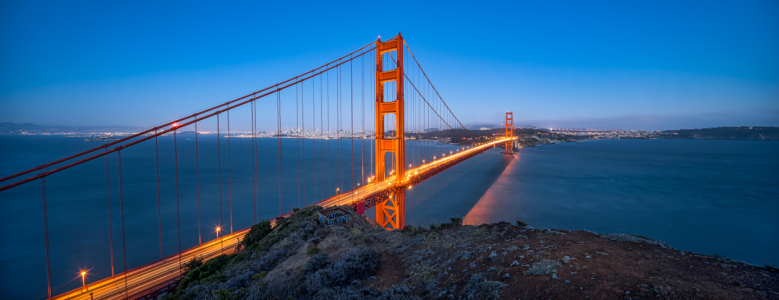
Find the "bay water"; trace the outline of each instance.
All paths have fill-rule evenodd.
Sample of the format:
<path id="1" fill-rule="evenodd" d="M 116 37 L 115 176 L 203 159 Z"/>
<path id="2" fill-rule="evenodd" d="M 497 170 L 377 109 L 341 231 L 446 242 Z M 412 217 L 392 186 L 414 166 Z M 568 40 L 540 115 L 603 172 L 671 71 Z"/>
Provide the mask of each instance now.
<path id="1" fill-rule="evenodd" d="M 718 255 L 755 264 L 779 263 L 779 141 L 645 140 L 600 140 L 522 148 L 517 155 L 504 155 L 496 148 L 462 163 L 410 189 L 407 198 L 407 224 L 416 226 L 449 221 L 453 217 L 463 218 L 466 225 L 521 220 L 535 227 L 644 235 L 667 243 L 677 249 Z M 230 144 L 211 135 L 200 135 L 196 151 L 193 135 L 179 135 L 174 148 L 173 136 L 159 137 L 157 145 L 150 141 L 122 150 L 121 193 L 119 184 L 118 155 L 113 154 L 47 177 L 46 188 L 53 294 L 58 294 L 80 286 L 79 270 L 89 270 L 88 282 L 111 276 L 111 246 L 113 250 L 114 274 L 124 270 L 121 220 L 124 216 L 127 269 L 176 253 L 180 226 L 182 250 L 215 238 L 214 228 L 221 223 L 229 234 L 231 209 L 233 232 L 251 226 L 255 219 L 270 219 L 293 208 L 306 205 L 362 184 L 373 173 L 370 140 L 335 140 L 257 139 L 255 174 L 250 139 L 232 138 Z M 0 229 L 0 287 L 5 299 L 44 299 L 46 295 L 46 275 L 41 180 L 0 192 Z M 0 178 L 99 145 L 79 138 L 55 136 L 0 136 Z M 449 151 L 457 151 L 462 146 L 408 142 L 406 163 L 417 164 Z M 156 152 L 159 156 L 159 197 L 157 188 Z M 111 204 L 111 236 L 109 240 L 108 198 Z M 281 184 L 279 188 L 279 152 L 282 157 Z M 198 231 L 198 194 L 200 203 L 200 227 Z"/>

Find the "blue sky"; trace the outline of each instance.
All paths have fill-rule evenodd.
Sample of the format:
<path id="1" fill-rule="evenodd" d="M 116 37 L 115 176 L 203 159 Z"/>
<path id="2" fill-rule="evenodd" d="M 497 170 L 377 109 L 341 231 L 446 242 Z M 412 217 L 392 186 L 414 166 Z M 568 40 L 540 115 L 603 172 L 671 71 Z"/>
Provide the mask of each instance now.
<path id="1" fill-rule="evenodd" d="M 132 1 L 55 2 L 37 1 L 3 1 L 0 5 L 0 121 L 27 122 L 48 125 L 124 125 L 148 127 L 241 96 L 303 72 L 376 40 L 377 36 L 391 37 L 400 31 L 446 101 L 464 123 L 500 123 L 504 111 L 514 111 L 516 123 L 548 127 L 581 127 L 607 129 L 667 129 L 749 125 L 779 126 L 779 1 L 617 1 L 613 2 L 549 1 L 527 2 L 400 2 L 398 7 L 386 2 L 275 1 L 271 3 L 244 3 Z"/>

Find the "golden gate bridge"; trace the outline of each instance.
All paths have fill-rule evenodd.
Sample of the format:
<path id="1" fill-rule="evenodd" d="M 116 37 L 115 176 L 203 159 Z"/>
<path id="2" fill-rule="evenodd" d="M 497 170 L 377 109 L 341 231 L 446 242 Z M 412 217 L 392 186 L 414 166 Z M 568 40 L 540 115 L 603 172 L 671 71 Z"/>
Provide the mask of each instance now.
<path id="1" fill-rule="evenodd" d="M 347 205 L 353 207 L 361 216 L 373 207 L 377 224 L 389 230 L 405 228 L 405 192 L 416 185 L 486 150 L 501 146 L 510 154 L 513 148 L 513 113 L 506 112 L 506 135 L 486 138 L 474 136 L 453 113 L 420 65 L 401 35 L 385 41 L 378 40 L 317 68 L 247 95 L 76 154 L 0 179 L 0 192 L 39 182 L 46 253 L 46 277 L 49 299 L 153 299 L 175 288 L 184 273 L 183 263 L 195 257 L 206 260 L 234 250 L 249 229 L 235 230 L 233 220 L 233 200 L 247 201 L 242 197 L 233 198 L 234 185 L 246 182 L 233 180 L 233 166 L 251 164 L 252 180 L 253 224 L 260 221 L 259 206 L 262 195 L 277 192 L 279 215 L 270 224 L 293 213 L 292 208 L 285 214 L 283 197 L 295 197 L 284 191 L 284 185 L 297 187 L 298 208 L 310 204 L 326 207 Z M 67 172 L 80 165 L 104 160 L 110 263 L 111 276 L 86 284 L 85 271 L 81 273 L 82 287 L 53 296 L 46 178 L 54 174 Z M 132 201 L 126 190 L 133 188 L 123 182 L 122 151 L 143 143 L 154 143 L 160 259 L 128 269 L 125 227 L 125 200 Z M 204 241 L 201 223 L 201 178 L 198 124 L 216 121 L 219 218 L 215 240 Z M 159 137 L 172 135 L 175 181 L 177 253 L 163 256 L 163 235 L 160 180 Z M 179 182 L 179 135 L 188 130 L 194 131 L 195 199 L 182 198 Z M 231 128 L 230 115 L 248 107 L 250 132 L 239 137 L 251 139 L 251 161 L 233 161 L 231 139 L 239 138 Z M 198 246 L 181 249 L 181 202 L 197 205 Z M 121 235 L 121 258 L 114 257 L 111 202 L 118 189 Z M 273 160 L 278 162 L 278 190 L 263 190 L 258 170 Z M 291 161 L 283 156 L 282 139 L 296 139 L 296 158 Z M 277 139 L 277 155 L 271 158 L 258 140 L 269 137 Z M 258 123 L 275 119 L 275 132 L 260 131 Z M 335 167 L 331 163 L 330 148 L 334 148 L 338 158 Z M 294 164 L 294 176 L 285 173 L 284 164 Z M 291 116 L 291 95 L 295 100 L 294 127 Z M 223 220 L 223 202 L 227 202 L 228 218 Z M 120 258 L 123 272 L 114 271 Z M 355 140 L 358 144 L 359 159 L 355 154 Z M 455 146 L 442 148 L 442 141 Z M 227 161 L 223 161 L 222 151 L 227 152 Z M 227 199 L 223 199 L 223 189 L 227 190 Z M 355 112 L 355 99 L 360 110 Z M 307 160 L 315 166 L 306 167 Z M 228 175 L 224 183 L 222 172 Z M 313 176 L 313 182 L 305 181 Z"/>

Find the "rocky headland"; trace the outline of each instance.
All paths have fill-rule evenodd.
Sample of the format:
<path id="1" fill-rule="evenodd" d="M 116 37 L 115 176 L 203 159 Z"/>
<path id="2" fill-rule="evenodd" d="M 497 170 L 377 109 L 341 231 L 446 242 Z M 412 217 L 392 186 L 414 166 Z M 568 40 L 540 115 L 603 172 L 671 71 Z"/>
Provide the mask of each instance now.
<path id="1" fill-rule="evenodd" d="M 774 266 L 760 267 L 724 258 L 676 250 L 660 241 L 628 234 L 599 234 L 587 231 L 573 231 L 533 228 L 522 222 L 463 226 L 458 218 L 443 224 L 418 227 L 408 225 L 404 230 L 386 231 L 347 207 L 343 207 L 352 217 L 349 221 L 329 226 L 320 222 L 320 207 L 307 207 L 282 220 L 273 229 L 267 221 L 255 225 L 233 254 L 220 256 L 205 262 L 194 260 L 188 263 L 188 271 L 175 292 L 162 297 L 167 300 L 176 299 L 779 299 L 779 274 Z"/>
<path id="2" fill-rule="evenodd" d="M 582 138 L 565 135 L 553 134 L 522 134 L 517 136 L 518 141 L 520 146 L 525 147 L 531 147 L 548 144 L 554 144 L 568 142 L 575 142 L 579 141 L 586 140 L 586 138 Z"/>

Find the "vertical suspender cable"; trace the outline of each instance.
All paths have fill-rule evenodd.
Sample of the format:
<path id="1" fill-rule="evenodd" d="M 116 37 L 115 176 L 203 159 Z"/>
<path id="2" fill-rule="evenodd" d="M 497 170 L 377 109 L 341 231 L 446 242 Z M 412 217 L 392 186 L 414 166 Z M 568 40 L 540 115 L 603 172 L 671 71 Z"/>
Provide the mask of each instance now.
<path id="1" fill-rule="evenodd" d="M 177 152 L 177 129 L 174 128 L 174 163 L 176 186 L 176 197 L 177 219 L 178 245 L 179 267 L 179 273 L 182 274 L 181 255 L 181 246 L 180 223 L 180 207 L 179 192 L 178 175 Z"/>
<path id="2" fill-rule="evenodd" d="M 360 91 L 362 95 L 360 103 L 360 108 L 362 111 L 362 151 L 360 155 L 360 171 L 363 171 L 360 174 L 360 180 L 365 186 L 365 54 L 360 59 Z"/>
<path id="3" fill-rule="evenodd" d="M 340 64 L 337 69 L 337 85 L 336 89 L 337 93 L 336 100 L 337 106 L 336 110 L 337 114 L 336 121 L 337 126 L 336 127 L 337 149 L 338 159 L 338 173 L 337 188 L 340 188 L 342 183 L 341 176 L 341 166 L 342 168 L 341 159 L 341 137 L 340 139 L 342 118 L 341 109 L 341 69 Z"/>
<path id="4" fill-rule="evenodd" d="M 328 183 L 327 187 L 328 193 L 328 198 L 331 194 L 332 188 L 332 184 L 330 178 L 331 170 L 330 165 L 331 167 L 330 158 L 330 135 L 331 137 L 330 130 L 330 114 L 329 107 L 330 109 L 329 102 L 329 69 L 328 67 L 327 76 L 327 113 L 328 111 L 327 118 L 328 122 L 327 129 L 327 165 Z"/>
<path id="5" fill-rule="evenodd" d="M 255 101 L 254 120 L 254 126 L 255 138 L 254 142 L 255 148 L 255 173 L 259 166 L 259 150 L 258 139 L 259 141 L 258 133 L 258 129 L 257 125 L 258 121 L 257 104 Z M 259 182 L 259 175 L 257 175 L 256 184 L 258 188 L 257 196 L 255 198 L 255 203 L 256 207 L 255 212 L 255 223 L 259 222 Z"/>
<path id="6" fill-rule="evenodd" d="M 407 97 L 404 93 L 404 101 L 406 102 L 404 112 L 404 137 L 409 133 L 413 131 L 413 97 L 411 93 Z M 414 155 L 413 150 L 413 144 L 410 142 L 404 145 L 407 154 L 405 158 L 404 164 L 410 162 L 413 164 Z M 407 172 L 411 169 L 411 165 L 407 165 L 406 172 Z M 404 74 L 401 74 L 402 77 L 408 69 L 405 65 L 404 68 Z M 410 146 L 412 147 L 411 151 L 408 151 Z M 412 81 L 406 79 L 410 82 Z"/>
<path id="7" fill-rule="evenodd" d="M 253 146 L 254 150 L 253 159 L 254 162 L 253 171 L 254 176 L 253 181 L 253 186 L 255 187 L 254 196 L 253 203 L 254 201 L 254 222 L 255 224 L 259 222 L 258 215 L 258 209 L 257 176 L 257 170 L 258 160 L 257 155 L 258 151 L 257 140 L 257 103 L 253 102 L 254 106 L 253 108 L 254 110 L 252 114 L 253 116 L 252 132 L 253 136 Z"/>
<path id="8" fill-rule="evenodd" d="M 370 168 L 371 168 L 370 172 L 371 178 L 374 174 L 374 170 L 373 172 L 374 164 L 373 160 L 375 155 L 374 148 L 376 137 L 376 118 L 374 106 L 376 101 L 375 96 L 376 92 L 375 89 L 375 85 L 376 84 L 372 84 L 371 90 L 371 94 L 373 99 L 370 103 L 370 110 L 373 117 L 373 122 L 371 122 L 373 125 L 373 137 L 370 142 Z M 373 66 L 373 70 L 372 74 L 374 83 L 377 79 L 375 78 L 376 70 L 376 65 L 375 61 L 376 53 L 371 54 L 371 66 Z M 378 51 L 377 49 L 373 51 Z"/>
<path id="9" fill-rule="evenodd" d="M 120 194 L 120 208 L 121 216 L 122 236 L 123 258 L 123 268 L 125 283 L 125 297 L 127 292 L 127 276 L 128 274 L 126 256 L 126 246 L 125 229 L 123 207 L 123 187 L 121 165 L 121 151 L 117 151 L 118 157 L 119 182 Z"/>
<path id="10" fill-rule="evenodd" d="M 228 104 L 227 117 L 227 127 L 228 125 L 227 131 L 228 153 L 228 178 L 229 200 L 230 226 L 230 233 L 233 233 L 233 227 L 232 204 L 232 194 L 231 159 L 231 154 L 230 131 L 230 115 L 229 106 Z"/>
<path id="11" fill-rule="evenodd" d="M 222 197 L 222 188 L 221 165 L 221 142 L 220 123 L 220 119 L 218 114 L 217 117 L 217 141 L 218 149 L 217 153 L 218 159 L 218 175 L 219 197 L 219 227 L 221 228 L 223 225 Z"/>
<path id="12" fill-rule="evenodd" d="M 404 128 L 407 132 L 412 132 L 414 129 L 414 121 L 413 117 L 414 107 L 414 100 L 413 93 L 410 93 L 410 97 L 407 97 L 411 105 L 406 105 L 409 109 L 403 112 L 408 112 L 404 118 L 406 124 Z M 406 148 L 411 147 L 410 156 L 406 157 L 406 160 L 414 164 L 414 145 L 415 144 L 411 143 L 406 144 Z M 405 71 L 409 69 L 405 66 L 403 70 L 404 74 L 400 76 L 405 76 Z M 413 68 L 412 70 L 412 79 L 410 80 L 413 84 Z M 407 170 L 407 171 L 411 169 L 411 164 Z M 409 151 L 406 152 L 409 153 Z"/>
<path id="13" fill-rule="evenodd" d="M 354 173 L 354 114 L 353 109 L 354 111 L 353 98 L 353 66 L 351 58 L 350 61 L 350 112 L 351 118 L 350 123 L 351 127 L 350 134 L 351 146 L 351 150 L 350 161 L 349 166 L 351 170 L 351 180 L 352 190 L 356 189 L 355 188 Z M 354 193 L 350 193 L 350 195 L 354 195 Z"/>
<path id="14" fill-rule="evenodd" d="M 301 106 L 301 120 L 302 134 L 301 138 L 302 148 L 302 160 L 301 171 L 305 171 L 305 120 L 304 107 L 305 107 L 304 102 L 304 84 L 302 81 L 300 85 L 301 96 L 300 100 Z M 302 175 L 302 200 L 305 204 L 305 196 L 306 198 L 305 189 L 305 172 Z M 302 206 L 299 198 L 298 208 Z M 292 212 L 292 209 L 289 211 Z"/>
<path id="15" fill-rule="evenodd" d="M 279 182 L 279 215 L 283 215 L 282 208 L 282 160 L 281 137 L 281 123 L 280 100 L 280 90 L 277 93 L 277 129 L 278 151 L 278 170 L 279 176 L 278 174 Z"/>
<path id="16" fill-rule="evenodd" d="M 199 175 L 199 161 L 198 138 L 198 134 L 199 136 L 197 123 L 196 121 L 195 126 L 195 139 L 196 161 L 196 180 L 197 202 L 197 209 L 198 231 L 198 245 L 202 244 L 201 226 L 200 203 Z"/>
<path id="17" fill-rule="evenodd" d="M 115 276 L 113 254 L 112 230 L 111 215 L 110 187 L 108 159 L 107 148 L 105 148 L 106 153 L 105 158 L 106 156 L 106 171 L 107 193 L 108 211 L 109 245 L 110 256 L 111 272 L 111 276 Z"/>
<path id="18" fill-rule="evenodd" d="M 316 103 L 315 101 L 316 95 L 314 91 L 316 82 L 313 77 L 311 80 L 311 129 L 312 139 L 316 137 Z M 314 147 L 314 165 L 310 167 L 313 172 L 314 176 L 314 182 L 311 186 L 314 190 L 314 199 L 313 203 L 316 203 L 316 144 L 316 140 L 310 140 Z M 305 202 L 302 203 L 305 204 Z"/>
<path id="19" fill-rule="evenodd" d="M 250 108 L 251 119 L 252 141 L 251 139 L 252 145 L 252 172 L 253 178 L 252 176 L 253 194 L 253 210 L 254 220 L 253 224 L 257 222 L 256 218 L 257 200 L 256 172 L 255 139 L 255 124 L 254 120 L 255 116 L 255 111 L 256 102 L 252 102 Z"/>
<path id="20" fill-rule="evenodd" d="M 155 161 L 156 171 L 157 187 L 158 209 L 158 223 L 159 237 L 160 259 L 164 258 L 163 257 L 162 244 L 161 210 L 160 182 L 159 171 L 159 163 L 158 148 L 158 144 L 157 137 L 155 137 Z"/>
<path id="21" fill-rule="evenodd" d="M 50 263 L 49 237 L 48 232 L 47 206 L 46 195 L 45 180 L 45 176 L 41 179 L 42 185 L 42 199 L 43 205 L 44 227 L 45 239 L 46 255 L 47 275 L 48 297 L 51 298 L 52 296 L 51 270 Z M 41 173 L 43 173 L 43 168 L 41 168 Z"/>
<path id="22" fill-rule="evenodd" d="M 300 132 L 299 119 L 300 115 L 299 113 L 298 92 L 299 84 L 297 83 L 295 84 L 296 92 L 296 123 L 295 127 L 296 137 L 296 174 L 298 191 L 298 203 L 300 203 L 300 196 L 301 198 L 300 189 L 301 189 L 300 182 L 300 155 L 299 151 L 300 145 Z"/>
<path id="23" fill-rule="evenodd" d="M 323 104 L 323 98 L 322 91 L 323 93 L 322 82 L 323 84 L 322 78 L 322 74 L 319 75 L 320 81 L 320 133 L 323 135 L 324 134 L 323 113 L 324 109 Z M 325 191 L 326 189 L 324 183 L 324 173 L 325 175 L 324 161 L 320 161 L 320 166 L 322 170 L 322 198 L 320 199 L 324 200 Z M 324 153 L 324 140 L 325 139 L 320 139 L 321 157 L 325 160 Z M 321 138 L 324 138 L 324 136 L 321 136 Z"/>

